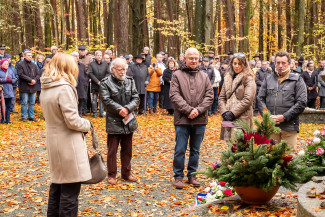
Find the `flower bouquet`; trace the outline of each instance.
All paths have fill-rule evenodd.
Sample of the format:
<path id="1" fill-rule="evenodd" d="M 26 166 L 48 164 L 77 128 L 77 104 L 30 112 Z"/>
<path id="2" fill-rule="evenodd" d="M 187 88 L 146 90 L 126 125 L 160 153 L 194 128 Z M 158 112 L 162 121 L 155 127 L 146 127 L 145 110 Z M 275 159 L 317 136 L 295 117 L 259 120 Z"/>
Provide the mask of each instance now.
<path id="1" fill-rule="evenodd" d="M 203 204 L 208 203 L 209 203 L 216 200 L 231 196 L 235 194 L 233 187 L 229 186 L 228 183 L 224 182 L 218 182 L 218 183 L 214 181 L 215 182 L 210 183 L 210 187 L 207 187 L 204 191 L 206 192 L 204 193 L 198 193 L 195 199 L 194 207 L 195 206 Z"/>
<path id="2" fill-rule="evenodd" d="M 314 138 L 306 143 L 306 145 L 305 150 L 300 151 L 298 154 L 299 156 L 303 156 L 307 166 L 315 166 L 324 167 L 325 165 L 325 153 L 324 155 L 325 149 L 325 126 L 321 132 L 317 130 L 314 133 Z"/>
<path id="3" fill-rule="evenodd" d="M 307 167 L 302 157 L 295 157 L 291 156 L 287 141 L 279 141 L 279 143 L 270 139 L 271 134 L 280 132 L 280 128 L 275 126 L 275 122 L 267 110 L 263 111 L 263 119 L 260 123 L 257 118 L 253 120 L 257 128 L 250 128 L 246 122 L 239 121 L 234 124 L 242 128 L 235 131 L 235 138 L 230 140 L 228 149 L 222 152 L 221 162 L 209 167 L 206 171 L 197 173 L 204 174 L 209 178 L 213 178 L 221 181 L 228 182 L 230 186 L 234 186 L 236 191 L 243 201 L 250 203 L 266 203 L 273 197 L 279 187 L 282 186 L 289 189 L 296 190 L 296 184 L 305 182 L 317 173 L 314 167 Z M 275 192 L 270 198 L 263 201 L 252 201 L 243 199 L 238 187 L 252 187 L 256 189 L 260 189 L 262 193 L 254 193 L 260 195 L 269 192 Z M 255 194 L 250 190 L 249 194 Z"/>

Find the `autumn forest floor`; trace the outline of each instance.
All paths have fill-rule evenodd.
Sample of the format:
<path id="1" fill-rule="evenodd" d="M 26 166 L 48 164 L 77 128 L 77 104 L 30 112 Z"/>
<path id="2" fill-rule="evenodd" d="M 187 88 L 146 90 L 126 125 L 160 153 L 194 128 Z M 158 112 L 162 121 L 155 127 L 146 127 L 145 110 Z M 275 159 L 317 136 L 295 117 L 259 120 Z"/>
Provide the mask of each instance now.
<path id="1" fill-rule="evenodd" d="M 109 187 L 105 181 L 95 185 L 83 185 L 79 199 L 79 216 L 176 216 L 181 213 L 185 214 L 188 208 L 193 205 L 193 200 L 196 194 L 208 186 L 210 181 L 199 175 L 199 179 L 202 183 L 202 188 L 194 188 L 188 185 L 182 190 L 177 190 L 172 187 L 173 176 L 172 165 L 175 137 L 173 122 L 173 117 L 164 115 L 161 109 L 158 114 L 143 116 L 138 116 L 139 130 L 134 134 L 132 167 L 134 175 L 140 180 L 136 183 L 123 182 L 118 176 L 118 184 Z M 19 114 L 12 115 L 12 125 L 0 125 L 0 216 L 46 216 L 49 181 L 49 172 L 45 142 L 46 128 L 41 112 L 41 108 L 36 105 L 36 117 L 40 120 L 36 123 L 32 122 L 22 123 Z M 220 157 L 220 153 L 227 147 L 225 143 L 219 140 L 221 118 L 219 114 L 209 118 L 209 123 L 207 127 L 204 140 L 201 146 L 199 170 L 202 170 Z M 87 116 L 94 124 L 100 144 L 100 150 L 106 161 L 106 143 L 105 118 L 94 118 Z M 290 199 L 281 204 L 282 208 L 288 207 L 287 211 L 291 215 L 295 216 L 296 193 L 289 192 L 284 195 L 278 195 L 276 197 Z M 301 132 L 299 136 L 300 143 L 304 144 L 305 139 L 311 137 L 314 130 L 322 128 L 324 126 L 312 124 L 301 124 Z M 252 215 L 258 213 L 254 208 L 248 209 L 247 214 Z M 92 150 L 90 144 L 90 135 L 87 135 L 87 142 L 90 153 Z M 266 210 L 271 213 L 275 210 Z"/>

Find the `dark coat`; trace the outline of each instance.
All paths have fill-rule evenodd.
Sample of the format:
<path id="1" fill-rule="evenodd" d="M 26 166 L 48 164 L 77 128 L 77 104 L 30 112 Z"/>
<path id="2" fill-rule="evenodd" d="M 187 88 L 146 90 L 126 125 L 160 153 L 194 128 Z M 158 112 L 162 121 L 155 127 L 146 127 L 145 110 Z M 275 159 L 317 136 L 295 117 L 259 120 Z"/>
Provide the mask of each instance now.
<path id="1" fill-rule="evenodd" d="M 16 67 L 12 65 L 12 63 L 9 64 L 9 69 L 11 69 L 14 73 L 15 79 L 16 77 L 16 82 L 14 83 L 12 83 L 13 88 L 16 88 L 18 84 L 18 79 L 19 79 L 16 68 L 14 68 Z"/>
<path id="2" fill-rule="evenodd" d="M 262 85 L 258 94 L 257 100 L 259 100 L 262 108 L 267 108 L 272 115 L 284 115 L 285 121 L 276 126 L 282 129 L 280 130 L 289 131 L 295 131 L 299 132 L 299 114 L 303 112 L 307 104 L 307 93 L 306 86 L 301 76 L 294 73 L 290 73 L 288 77 L 280 84 L 279 84 L 277 76 L 273 73 L 267 76 Z"/>
<path id="3" fill-rule="evenodd" d="M 118 108 L 125 107 L 129 110 L 129 113 L 134 115 L 134 111 L 137 107 L 140 101 L 139 96 L 136 89 L 134 80 L 130 77 L 127 76 L 123 82 L 117 79 L 110 74 L 107 78 L 103 79 L 100 85 L 100 95 L 103 104 L 106 111 L 106 130 L 108 134 L 129 134 L 135 131 L 138 126 L 136 118 L 132 120 L 125 126 L 123 122 L 123 117 L 119 115 L 120 109 Z"/>
<path id="4" fill-rule="evenodd" d="M 214 84 L 215 78 L 214 68 L 211 66 L 206 67 L 202 64 L 200 67 L 200 71 L 201 70 L 206 73 L 207 73 L 211 83 L 212 86 L 213 82 Z"/>
<path id="5" fill-rule="evenodd" d="M 174 108 L 174 125 L 206 125 L 208 122 L 208 111 L 213 102 L 214 97 L 213 90 L 211 85 L 210 80 L 206 73 L 198 69 L 194 70 L 187 68 L 183 68 L 185 69 L 175 71 L 172 76 L 170 91 L 170 98 L 173 104 Z M 189 119 L 188 117 L 191 112 L 195 108 L 198 110 L 199 114 L 195 119 Z"/>
<path id="6" fill-rule="evenodd" d="M 320 71 L 318 77 L 318 85 L 319 89 L 318 94 L 320 97 L 325 97 L 325 82 L 322 78 L 321 75 L 322 71 Z"/>
<path id="7" fill-rule="evenodd" d="M 41 74 L 45 71 L 43 69 L 44 63 L 42 63 L 36 62 L 37 67 L 40 73 L 40 77 L 43 75 Z M 41 84 L 39 79 L 36 84 L 37 88 L 36 86 L 37 91 L 41 91 Z"/>
<path id="8" fill-rule="evenodd" d="M 99 82 L 103 79 L 109 75 L 109 67 L 107 63 L 103 61 L 100 61 L 99 63 L 95 60 L 89 64 L 89 68 L 88 70 L 89 76 L 91 79 L 91 93 L 99 93 L 99 87 L 98 82 Z"/>
<path id="9" fill-rule="evenodd" d="M 51 59 L 55 56 L 52 54 L 49 55 L 45 57 L 47 58 L 44 59 L 44 63 L 45 61 L 45 60 L 49 58 L 50 59 Z"/>
<path id="10" fill-rule="evenodd" d="M 152 58 L 149 54 L 146 54 L 145 57 L 144 64 L 148 67 L 150 67 Z"/>
<path id="11" fill-rule="evenodd" d="M 142 63 L 140 64 L 136 63 L 134 64 L 129 66 L 127 73 L 127 76 L 133 77 L 136 87 L 138 94 L 145 94 L 146 90 L 146 82 L 148 85 L 150 78 L 149 71 L 146 65 Z"/>
<path id="12" fill-rule="evenodd" d="M 78 98 L 79 99 L 87 99 L 87 93 L 88 87 L 89 81 L 88 83 L 89 78 L 87 73 L 86 72 L 85 65 L 81 63 L 78 62 L 78 72 L 79 70 L 78 76 L 78 80 L 76 90 L 77 90 Z"/>
<path id="13" fill-rule="evenodd" d="M 307 71 L 303 72 L 301 76 L 303 79 L 306 85 L 307 91 L 307 99 L 316 99 L 317 97 L 317 92 L 316 88 L 318 84 L 318 73 L 315 69 L 311 75 L 311 77 Z M 312 90 L 308 90 L 308 87 L 312 87 L 313 88 Z"/>
<path id="14" fill-rule="evenodd" d="M 163 94 L 163 108 L 166 109 L 174 109 L 174 108 L 169 96 L 170 88 L 170 83 L 172 78 L 172 74 L 176 71 L 174 70 L 172 70 L 168 68 L 164 70 L 162 80 L 163 78 L 164 83 Z"/>
<path id="15" fill-rule="evenodd" d="M 266 69 L 266 71 L 263 71 L 261 67 L 256 73 L 255 80 L 256 85 L 257 87 L 257 93 L 258 95 L 258 91 L 262 84 L 264 80 L 268 75 L 272 73 L 272 72 L 268 70 L 270 69 Z"/>
<path id="16" fill-rule="evenodd" d="M 30 85 L 27 83 L 29 83 L 33 80 L 37 81 L 36 82 L 40 79 L 40 75 L 41 75 L 37 68 L 36 64 L 24 60 L 19 63 L 17 67 L 17 71 L 19 78 L 19 91 L 23 93 L 36 93 L 37 91 L 37 85 Z"/>

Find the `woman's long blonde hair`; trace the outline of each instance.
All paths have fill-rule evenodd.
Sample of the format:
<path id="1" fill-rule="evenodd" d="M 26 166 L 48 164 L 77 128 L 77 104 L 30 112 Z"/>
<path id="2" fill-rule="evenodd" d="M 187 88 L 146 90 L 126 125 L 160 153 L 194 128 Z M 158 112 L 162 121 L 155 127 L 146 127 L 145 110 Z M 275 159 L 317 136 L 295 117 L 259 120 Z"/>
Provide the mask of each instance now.
<path id="1" fill-rule="evenodd" d="M 63 78 L 69 82 L 74 86 L 78 85 L 76 80 L 78 76 L 78 66 L 74 59 L 75 58 L 70 55 L 62 53 L 58 53 L 53 57 L 49 63 L 45 65 L 45 69 L 42 75 L 42 77 L 49 77 L 54 81 L 58 81 Z"/>

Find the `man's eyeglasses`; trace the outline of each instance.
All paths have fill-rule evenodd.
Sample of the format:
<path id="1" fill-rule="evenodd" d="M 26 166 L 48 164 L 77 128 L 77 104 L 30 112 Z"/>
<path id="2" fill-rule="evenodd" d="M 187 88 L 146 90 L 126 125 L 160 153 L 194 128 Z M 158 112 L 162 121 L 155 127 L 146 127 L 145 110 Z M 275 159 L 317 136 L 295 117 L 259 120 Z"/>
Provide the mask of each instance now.
<path id="1" fill-rule="evenodd" d="M 126 68 L 122 68 L 118 69 L 114 67 L 115 70 L 119 72 L 126 71 Z"/>
<path id="2" fill-rule="evenodd" d="M 187 58 L 191 61 L 195 61 L 193 60 L 198 61 L 199 59 L 200 58 L 191 57 Z"/>
<path id="3" fill-rule="evenodd" d="M 239 58 L 245 57 L 245 54 L 241 53 L 234 53 L 234 57 L 241 57 Z"/>

